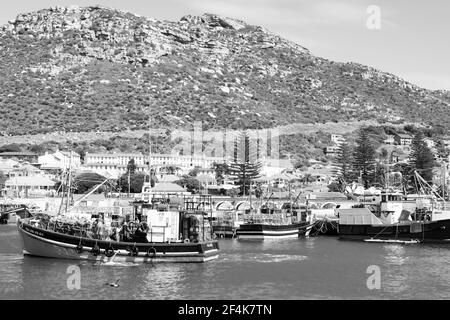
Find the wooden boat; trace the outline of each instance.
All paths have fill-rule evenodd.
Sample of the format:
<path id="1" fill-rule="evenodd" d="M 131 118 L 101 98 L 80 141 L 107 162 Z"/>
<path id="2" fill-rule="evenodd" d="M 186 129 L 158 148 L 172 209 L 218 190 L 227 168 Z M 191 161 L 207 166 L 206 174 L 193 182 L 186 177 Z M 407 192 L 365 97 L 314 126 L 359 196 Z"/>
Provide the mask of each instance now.
<path id="1" fill-rule="evenodd" d="M 253 223 L 249 222 L 241 225 L 236 231 L 236 233 L 239 239 L 254 239 L 259 240 L 270 239 L 297 238 L 303 236 L 308 236 L 311 230 L 312 225 L 307 222 L 280 224 L 258 223 Z"/>
<path id="2" fill-rule="evenodd" d="M 57 227 L 58 223 L 50 223 L 43 219 L 25 219 L 17 221 L 18 229 L 23 243 L 23 253 L 28 255 L 53 258 L 98 261 L 103 262 L 130 262 L 134 263 L 159 262 L 205 262 L 219 258 L 219 248 L 218 241 L 212 239 L 211 230 L 206 212 L 199 210 L 192 211 L 177 207 L 167 205 L 161 206 L 152 202 L 148 203 L 142 201 L 133 203 L 134 210 L 132 216 L 124 218 L 131 225 L 136 220 L 145 222 L 150 226 L 148 232 L 143 237 L 118 241 L 109 239 L 98 239 L 92 236 L 91 229 L 63 227 Z"/>
<path id="3" fill-rule="evenodd" d="M 29 218 L 33 216 L 34 209 L 30 208 L 24 204 L 3 204 L 1 205 L 0 206 L 0 224 L 15 224 L 19 218 L 22 219 Z"/>
<path id="4" fill-rule="evenodd" d="M 186 242 L 181 241 L 177 242 L 132 243 L 92 239 L 63 234 L 31 225 L 28 220 L 20 220 L 18 224 L 19 233 L 23 242 L 23 254 L 28 255 L 52 258 L 96 261 L 105 262 L 121 262 L 142 263 L 149 262 L 153 263 L 160 262 L 205 262 L 218 258 L 219 250 L 218 241 L 212 241 Z"/>

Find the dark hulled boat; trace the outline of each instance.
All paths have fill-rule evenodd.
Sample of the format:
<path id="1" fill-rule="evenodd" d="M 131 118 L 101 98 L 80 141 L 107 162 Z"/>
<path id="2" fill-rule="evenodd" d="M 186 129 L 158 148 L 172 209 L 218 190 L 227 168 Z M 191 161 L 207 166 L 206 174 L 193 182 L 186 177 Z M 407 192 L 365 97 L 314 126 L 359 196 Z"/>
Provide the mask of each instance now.
<path id="1" fill-rule="evenodd" d="M 236 231 L 236 233 L 239 239 L 254 239 L 261 240 L 268 239 L 297 238 L 303 236 L 308 236 L 313 225 L 309 222 L 311 217 L 308 213 L 308 211 L 300 211 L 300 207 L 296 206 L 296 205 L 284 204 L 281 210 L 277 211 L 276 209 L 263 206 L 260 210 L 260 214 L 248 214 L 244 221 Z"/>
<path id="2" fill-rule="evenodd" d="M 205 262 L 218 258 L 219 252 L 219 246 L 217 240 L 212 240 L 207 212 L 201 211 L 191 211 L 186 209 L 176 210 L 168 205 L 161 206 L 150 203 L 138 202 L 134 204 L 133 217 L 126 217 L 132 224 L 135 219 L 146 222 L 150 227 L 144 237 L 121 239 L 117 241 L 93 237 L 90 231 L 82 229 L 72 230 L 69 226 L 64 234 L 61 228 L 56 228 L 57 223 L 51 223 L 43 219 L 26 219 L 17 221 L 18 229 L 23 243 L 23 253 L 28 255 L 53 258 L 99 261 L 104 262 L 131 262 L 135 263 L 156 262 Z"/>
<path id="3" fill-rule="evenodd" d="M 438 242 L 445 243 L 450 241 L 450 221 L 444 211 L 438 211 L 436 205 L 423 206 L 423 203 L 418 203 L 414 212 L 409 212 L 403 209 L 403 201 L 404 196 L 400 193 L 389 191 L 383 191 L 381 195 L 381 200 L 379 204 L 366 205 L 362 204 L 356 207 L 349 209 L 338 209 L 339 216 L 338 233 L 340 239 L 353 240 L 361 240 L 369 242 L 384 242 L 405 241 L 406 243 L 431 242 L 435 243 Z"/>

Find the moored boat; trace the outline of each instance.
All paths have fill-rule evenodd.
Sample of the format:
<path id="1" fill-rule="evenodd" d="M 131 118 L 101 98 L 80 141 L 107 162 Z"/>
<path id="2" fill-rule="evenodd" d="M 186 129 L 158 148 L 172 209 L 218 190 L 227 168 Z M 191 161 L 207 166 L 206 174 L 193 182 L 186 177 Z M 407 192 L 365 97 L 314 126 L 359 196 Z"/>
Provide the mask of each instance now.
<path id="1" fill-rule="evenodd" d="M 359 240 L 369 242 L 384 242 L 427 243 L 445 243 L 450 242 L 450 219 L 445 219 L 445 211 L 439 210 L 436 204 L 429 203 L 428 207 L 422 198 L 418 201 L 414 212 L 410 212 L 404 209 L 402 205 L 405 197 L 403 194 L 390 190 L 384 190 L 381 194 L 381 201 L 377 204 L 366 205 L 362 204 L 350 209 L 338 209 L 339 218 L 338 233 L 340 239 L 353 240 Z"/>
<path id="2" fill-rule="evenodd" d="M 293 238 L 297 238 L 303 236 L 309 236 L 313 225 L 310 221 L 312 215 L 308 215 L 308 211 L 300 211 L 299 206 L 295 205 L 285 204 L 280 211 L 272 208 L 262 207 L 259 214 L 248 214 L 244 221 L 236 231 L 238 239 L 254 239 L 259 240 L 270 239 Z"/>
<path id="3" fill-rule="evenodd" d="M 121 237 L 115 240 L 111 237 L 98 237 L 93 230 L 92 224 L 83 225 L 79 228 L 57 228 L 58 223 L 53 223 L 46 219 L 25 219 L 17 221 L 18 229 L 23 243 L 23 253 L 28 255 L 53 258 L 113 262 L 151 263 L 162 262 L 205 262 L 218 258 L 219 252 L 219 246 L 217 241 L 212 239 L 207 214 L 202 211 L 191 211 L 184 208 L 177 210 L 167 205 L 161 207 L 153 203 L 138 202 L 133 204 L 135 209 L 132 217 L 126 217 L 125 223 L 128 219 L 127 231 L 132 224 L 148 226 L 147 231 L 141 234 L 133 233 L 126 237 Z M 60 231 L 65 229 L 65 233 Z"/>

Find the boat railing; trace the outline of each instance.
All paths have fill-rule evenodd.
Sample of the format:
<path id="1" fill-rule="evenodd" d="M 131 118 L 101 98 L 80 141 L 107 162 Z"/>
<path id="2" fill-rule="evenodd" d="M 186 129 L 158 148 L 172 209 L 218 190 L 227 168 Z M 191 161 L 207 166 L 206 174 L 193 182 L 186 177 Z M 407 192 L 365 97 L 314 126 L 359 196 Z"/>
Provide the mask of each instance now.
<path id="1" fill-rule="evenodd" d="M 288 224 L 292 222 L 292 218 L 288 217 L 284 214 L 260 214 L 256 215 L 248 214 L 249 215 L 245 215 L 243 219 L 244 223 L 263 224 L 277 225 Z"/>

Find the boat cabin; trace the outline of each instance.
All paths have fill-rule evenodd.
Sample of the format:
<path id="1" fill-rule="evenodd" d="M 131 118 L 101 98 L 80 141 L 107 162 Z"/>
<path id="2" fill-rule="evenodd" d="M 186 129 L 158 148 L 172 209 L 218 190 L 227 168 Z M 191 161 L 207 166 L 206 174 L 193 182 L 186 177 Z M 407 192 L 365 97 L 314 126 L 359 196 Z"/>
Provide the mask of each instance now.
<path id="1" fill-rule="evenodd" d="M 190 199 L 176 198 L 164 199 L 163 204 L 154 198 L 151 202 L 138 201 L 133 203 L 134 210 L 132 219 L 147 222 L 149 230 L 147 239 L 151 242 L 196 242 L 212 240 L 212 228 L 210 222 L 210 213 L 202 209 L 206 202 L 204 199 Z"/>

